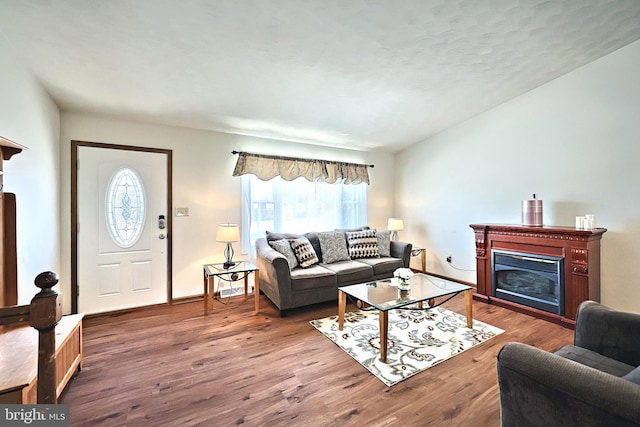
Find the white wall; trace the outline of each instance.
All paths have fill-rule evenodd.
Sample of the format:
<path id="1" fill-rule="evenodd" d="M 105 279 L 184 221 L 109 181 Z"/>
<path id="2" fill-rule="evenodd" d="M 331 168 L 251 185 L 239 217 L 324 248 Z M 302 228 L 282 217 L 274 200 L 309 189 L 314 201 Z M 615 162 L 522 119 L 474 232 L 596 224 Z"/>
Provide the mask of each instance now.
<path id="1" fill-rule="evenodd" d="M 405 150 L 396 156 L 396 200 L 398 214 L 405 219 L 405 237 L 428 248 L 427 266 L 429 270 L 472 282 L 476 281 L 475 271 L 456 270 L 447 265 L 445 259 L 448 252 L 452 253 L 455 266 L 465 269 L 475 269 L 474 236 L 469 223 L 520 223 L 521 201 L 535 193 L 544 203 L 544 222 L 548 225 L 575 226 L 575 215 L 595 214 L 597 225 L 608 229 L 602 240 L 601 302 L 616 308 L 640 313 L 640 288 L 635 267 L 640 259 L 640 195 L 637 190 L 640 183 L 640 83 L 640 41 L 630 45 L 470 120 Z"/>
<path id="2" fill-rule="evenodd" d="M 241 190 L 240 177 L 231 177 L 237 156 L 230 154 L 233 150 L 376 164 L 370 171 L 371 184 L 368 191 L 369 207 L 369 223 L 372 227 L 385 228 L 387 218 L 393 215 L 393 156 L 385 153 L 371 153 L 349 150 L 341 150 L 253 137 L 127 121 L 119 119 L 95 115 L 62 112 L 61 122 L 62 216 L 63 220 L 62 243 L 63 272 L 65 277 L 70 277 L 70 240 L 70 141 L 74 140 L 173 149 L 173 207 L 189 207 L 189 217 L 173 217 L 173 297 L 177 298 L 202 294 L 202 264 L 223 261 L 224 244 L 215 242 L 216 225 L 225 222 L 241 223 Z M 67 282 L 62 287 L 63 293 L 69 293 L 71 283 Z M 65 305 L 65 311 L 70 311 L 70 298 Z"/>
<path id="3" fill-rule="evenodd" d="M 50 270 L 60 273 L 60 236 L 59 232 L 60 214 L 59 191 L 59 148 L 58 144 L 59 130 L 59 111 L 48 95 L 42 89 L 38 82 L 15 61 L 12 53 L 0 37 L 0 135 L 29 148 L 4 163 L 4 192 L 15 193 L 17 202 L 18 297 L 18 304 L 27 304 L 38 290 L 34 285 L 34 279 L 41 272 Z"/>

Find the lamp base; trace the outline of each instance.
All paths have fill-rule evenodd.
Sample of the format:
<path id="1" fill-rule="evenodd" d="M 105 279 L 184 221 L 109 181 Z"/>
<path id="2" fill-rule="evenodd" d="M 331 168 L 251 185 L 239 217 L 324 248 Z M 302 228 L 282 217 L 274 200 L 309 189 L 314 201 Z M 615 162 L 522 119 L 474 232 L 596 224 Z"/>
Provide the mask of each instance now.
<path id="1" fill-rule="evenodd" d="M 224 254 L 226 261 L 223 265 L 224 268 L 227 269 L 232 267 L 236 265 L 236 263 L 232 261 L 233 255 L 234 255 L 234 251 L 231 243 L 229 242 L 228 242 L 225 249 Z"/>

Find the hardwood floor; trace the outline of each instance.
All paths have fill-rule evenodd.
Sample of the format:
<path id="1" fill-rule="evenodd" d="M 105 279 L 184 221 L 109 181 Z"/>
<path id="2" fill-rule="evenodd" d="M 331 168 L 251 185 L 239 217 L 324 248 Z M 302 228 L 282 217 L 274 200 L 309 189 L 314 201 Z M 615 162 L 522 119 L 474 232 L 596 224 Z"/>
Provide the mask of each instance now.
<path id="1" fill-rule="evenodd" d="M 524 342 L 550 351 L 573 341 L 573 331 L 558 325 L 478 301 L 473 302 L 474 318 L 504 329 L 505 333 L 449 360 L 389 388 L 310 325 L 309 320 L 337 314 L 337 302 L 292 311 L 283 319 L 265 297 L 261 295 L 261 313 L 254 316 L 253 298 L 234 297 L 227 306 L 215 301 L 213 315 L 204 317 L 201 302 L 149 308 L 131 313 L 86 319 L 84 325 L 84 359 L 82 371 L 69 384 L 59 402 L 70 405 L 71 425 L 130 426 L 231 426 L 236 425 L 259 426 L 499 426 L 499 398 L 495 365 L 497 352 L 508 341 Z M 460 295 L 443 306 L 464 314 L 464 298 Z"/>

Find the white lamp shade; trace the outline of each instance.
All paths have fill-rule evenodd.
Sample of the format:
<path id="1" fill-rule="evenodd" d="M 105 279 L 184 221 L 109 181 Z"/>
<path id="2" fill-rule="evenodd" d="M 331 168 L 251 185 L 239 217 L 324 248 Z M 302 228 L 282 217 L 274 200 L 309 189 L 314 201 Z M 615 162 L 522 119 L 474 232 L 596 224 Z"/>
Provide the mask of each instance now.
<path id="1" fill-rule="evenodd" d="M 236 242 L 240 240 L 239 232 L 239 228 L 237 224 L 219 224 L 217 230 L 216 241 L 221 242 Z"/>
<path id="2" fill-rule="evenodd" d="M 400 231 L 404 229 L 404 227 L 403 220 L 399 218 L 389 218 L 388 221 L 387 229 L 393 231 Z"/>

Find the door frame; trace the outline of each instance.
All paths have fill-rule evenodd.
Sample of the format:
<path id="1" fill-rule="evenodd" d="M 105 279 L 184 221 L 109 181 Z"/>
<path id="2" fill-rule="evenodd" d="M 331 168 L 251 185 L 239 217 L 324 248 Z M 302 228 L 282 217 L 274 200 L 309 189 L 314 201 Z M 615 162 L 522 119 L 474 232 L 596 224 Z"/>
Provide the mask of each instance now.
<path id="1" fill-rule="evenodd" d="M 167 161 L 167 213 L 166 217 L 167 247 L 167 270 L 166 274 L 167 280 L 167 304 L 173 304 L 172 289 L 172 214 L 173 210 L 172 205 L 172 150 L 146 147 L 123 145 L 104 143 L 71 140 L 71 253 L 71 313 L 78 313 L 78 194 L 78 156 L 80 147 L 88 147 L 155 153 L 165 154 Z"/>

